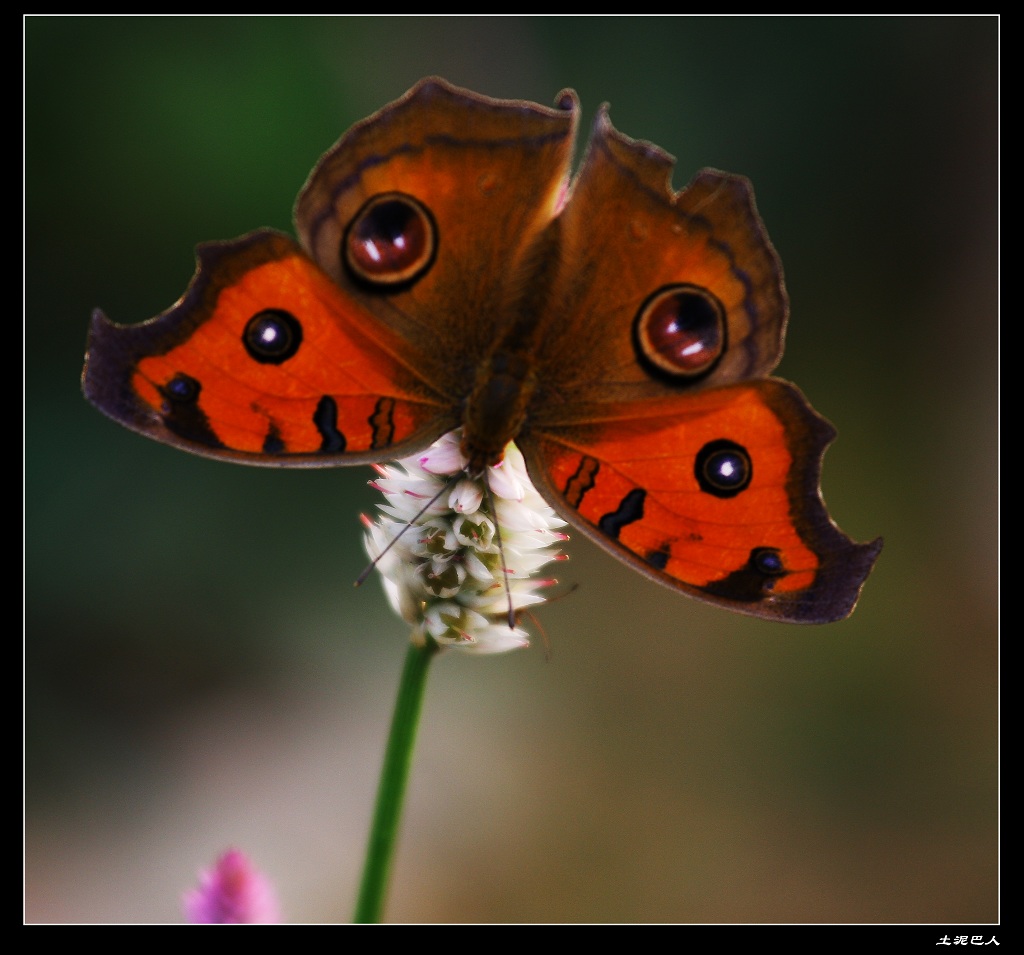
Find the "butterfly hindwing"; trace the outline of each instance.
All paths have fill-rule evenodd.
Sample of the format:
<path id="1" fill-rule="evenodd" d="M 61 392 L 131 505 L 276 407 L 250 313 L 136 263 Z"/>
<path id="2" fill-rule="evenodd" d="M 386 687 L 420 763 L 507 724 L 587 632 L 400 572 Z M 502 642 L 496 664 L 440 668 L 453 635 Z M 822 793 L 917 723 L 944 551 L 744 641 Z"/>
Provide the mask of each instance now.
<path id="1" fill-rule="evenodd" d="M 847 616 L 882 544 L 856 544 L 838 530 L 829 517 L 818 490 L 821 456 L 835 432 L 789 383 L 769 379 L 715 389 L 662 402 L 646 401 L 616 408 L 615 418 L 530 436 L 523 449 L 532 479 L 563 517 L 629 564 L 665 584 L 744 613 L 793 622 L 826 622 Z"/>
<path id="2" fill-rule="evenodd" d="M 86 394 L 105 413 L 134 430 L 194 453 L 264 465 L 317 465 L 371 461 L 421 447 L 458 424 L 449 401 L 433 390 L 416 371 L 415 356 L 405 342 L 339 290 L 288 236 L 266 230 L 229 242 L 200 246 L 197 273 L 183 298 L 164 314 L 138 326 L 116 326 L 98 311 L 94 317 L 82 385 Z"/>

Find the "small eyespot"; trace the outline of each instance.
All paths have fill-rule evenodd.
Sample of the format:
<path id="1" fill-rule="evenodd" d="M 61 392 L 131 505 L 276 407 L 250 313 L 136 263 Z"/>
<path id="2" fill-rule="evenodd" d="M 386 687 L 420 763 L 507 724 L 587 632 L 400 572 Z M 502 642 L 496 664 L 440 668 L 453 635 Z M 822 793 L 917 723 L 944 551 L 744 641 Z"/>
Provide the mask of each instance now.
<path id="1" fill-rule="evenodd" d="M 750 565 L 762 574 L 769 577 L 777 577 L 785 574 L 785 567 L 780 554 L 776 548 L 762 547 L 752 549 L 750 557 Z"/>
<path id="2" fill-rule="evenodd" d="M 166 383 L 161 390 L 165 398 L 175 404 L 191 404 L 197 400 L 201 389 L 200 383 L 194 378 L 184 373 L 179 372 Z"/>
<path id="3" fill-rule="evenodd" d="M 296 353 L 302 342 L 302 325 L 291 313 L 278 309 L 266 309 L 254 315 L 247 323 L 243 333 L 243 343 L 249 355 L 258 362 L 265 364 L 281 364 Z"/>
<path id="4" fill-rule="evenodd" d="M 726 498 L 734 497 L 747 488 L 751 482 L 753 471 L 752 462 L 746 450 L 740 445 L 728 440 L 723 439 L 707 443 L 696 456 L 694 472 L 699 485 L 702 490 L 717 497 Z"/>
<path id="5" fill-rule="evenodd" d="M 726 348 L 725 310 L 719 299 L 706 289 L 688 283 L 661 288 L 648 298 L 634 320 L 634 345 L 639 359 L 653 375 L 679 382 L 686 382 L 707 374 L 714 368 Z"/>
<path id="6" fill-rule="evenodd" d="M 437 248 L 437 227 L 429 210 L 417 200 L 403 193 L 391 192 L 374 196 L 363 205 L 348 227 L 342 240 L 342 260 L 353 277 L 361 283 L 388 290 L 411 283 L 423 275 L 433 263 Z"/>

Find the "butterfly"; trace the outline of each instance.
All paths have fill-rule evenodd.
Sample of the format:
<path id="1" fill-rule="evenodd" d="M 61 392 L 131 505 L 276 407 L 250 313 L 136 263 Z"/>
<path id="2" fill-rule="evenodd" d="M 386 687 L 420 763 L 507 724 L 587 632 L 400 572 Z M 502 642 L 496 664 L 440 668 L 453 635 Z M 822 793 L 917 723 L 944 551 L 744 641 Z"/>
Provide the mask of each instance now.
<path id="1" fill-rule="evenodd" d="M 142 325 L 120 326 L 94 311 L 83 377 L 84 393 L 102 412 L 137 432 L 191 452 L 235 462 L 276 466 L 327 466 L 371 463 L 410 455 L 458 427 L 471 471 L 496 463 L 512 439 L 522 451 L 534 485 L 563 518 L 621 560 L 664 585 L 735 611 L 789 622 L 829 622 L 850 614 L 882 543 L 855 543 L 832 523 L 818 489 L 822 455 L 836 433 L 792 384 L 769 376 L 781 358 L 788 303 L 780 265 L 745 178 L 705 168 L 678 194 L 670 186 L 674 159 L 658 147 L 620 134 L 601 108 L 576 177 L 569 175 L 580 103 L 572 90 L 560 93 L 552 109 L 524 101 L 492 99 L 430 77 L 350 130 L 320 159 L 295 202 L 298 239 L 264 228 L 232 241 L 199 245 L 196 274 L 180 301 Z"/>

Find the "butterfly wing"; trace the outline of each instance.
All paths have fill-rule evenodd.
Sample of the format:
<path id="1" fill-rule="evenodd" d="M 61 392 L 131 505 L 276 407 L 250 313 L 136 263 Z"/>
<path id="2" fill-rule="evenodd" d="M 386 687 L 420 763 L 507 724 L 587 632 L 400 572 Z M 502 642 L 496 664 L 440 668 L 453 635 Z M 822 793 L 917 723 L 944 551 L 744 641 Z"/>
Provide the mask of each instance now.
<path id="1" fill-rule="evenodd" d="M 204 455 L 265 465 L 315 465 L 361 463 L 413 453 L 460 423 L 460 406 L 475 366 L 505 312 L 506 285 L 517 288 L 517 261 L 554 215 L 567 177 L 578 108 L 574 95 L 562 94 L 555 109 L 514 101 L 491 100 L 431 78 L 346 133 L 318 164 L 297 201 L 296 220 L 306 251 L 285 235 L 263 230 L 230 242 L 200 246 L 196 276 L 183 298 L 164 314 L 138 326 L 116 326 L 97 311 L 92 322 L 83 386 L 86 396 L 109 416 L 150 437 Z"/>
<path id="2" fill-rule="evenodd" d="M 153 320 L 134 326 L 117 326 L 98 311 L 93 316 L 83 381 L 84 394 L 108 416 L 149 437 L 203 455 L 264 465 L 307 465 L 378 460 L 385 449 L 422 446 L 455 425 L 450 402 L 419 375 L 410 345 L 345 296 L 287 235 L 262 230 L 231 242 L 206 244 L 197 249 L 198 269 L 188 291 L 176 305 Z"/>
<path id="3" fill-rule="evenodd" d="M 476 368 L 512 315 L 510 307 L 532 276 L 529 256 L 537 238 L 554 219 L 566 190 L 579 109 L 575 93 L 562 91 L 553 109 L 522 101 L 497 100 L 451 86 L 432 77 L 417 84 L 407 95 L 351 129 L 319 162 L 297 200 L 295 218 L 300 239 L 315 260 L 344 290 L 405 339 L 416 343 L 425 375 L 461 401 L 472 384 Z M 402 230 L 430 235 L 431 256 L 424 256 L 422 270 L 408 277 L 402 254 L 378 267 L 365 253 L 367 238 L 390 229 Z"/>
<path id="4" fill-rule="evenodd" d="M 539 393 L 520 441 L 533 480 L 562 516 L 631 566 L 676 589 L 744 613 L 791 622 L 826 622 L 848 616 L 882 543 L 855 544 L 832 523 L 819 488 L 821 458 L 835 432 L 792 385 L 766 376 L 780 359 L 788 306 L 780 265 L 755 208 L 748 181 L 706 169 L 679 195 L 670 189 L 671 157 L 650 144 L 636 142 L 616 132 L 602 111 L 568 205 L 560 217 L 566 277 L 556 309 L 544 320 L 549 333 Z"/>
<path id="5" fill-rule="evenodd" d="M 532 480 L 563 517 L 638 571 L 691 595 L 751 615 L 794 622 L 827 622 L 848 616 L 882 543 L 857 544 L 844 535 L 830 520 L 818 490 L 822 451 L 835 435 L 831 425 L 814 412 L 796 388 L 775 378 L 696 392 L 685 400 L 645 401 L 608 410 L 614 417 L 531 433 L 524 450 Z"/>

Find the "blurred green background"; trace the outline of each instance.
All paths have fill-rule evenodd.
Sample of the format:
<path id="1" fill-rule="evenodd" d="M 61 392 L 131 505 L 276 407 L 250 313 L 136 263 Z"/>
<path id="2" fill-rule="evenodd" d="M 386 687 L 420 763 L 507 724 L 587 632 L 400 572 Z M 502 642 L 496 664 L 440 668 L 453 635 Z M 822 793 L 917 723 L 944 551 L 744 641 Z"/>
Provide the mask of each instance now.
<path id="1" fill-rule="evenodd" d="M 375 586 L 352 591 L 364 558 L 358 514 L 375 506 L 367 469 L 279 472 L 207 462 L 121 430 L 83 401 L 78 383 L 91 308 L 128 323 L 160 313 L 185 290 L 196 244 L 267 226 L 290 230 L 291 203 L 316 159 L 347 128 L 431 73 L 484 93 L 550 103 L 563 86 L 579 90 L 587 124 L 604 100 L 617 127 L 678 156 L 677 188 L 703 165 L 747 174 L 784 267 L 793 307 L 782 376 L 794 380 L 840 432 L 825 461 L 823 488 L 836 522 L 861 541 L 882 534 L 887 544 L 852 619 L 829 627 L 782 627 L 706 607 L 644 580 L 579 538 L 559 576 L 578 590 L 540 613 L 550 646 L 488 660 L 448 654 L 433 666 L 388 915 L 392 921 L 968 922 L 997 920 L 997 145 L 998 19 L 905 18 L 30 18 L 26 22 L 26 745 L 26 917 L 32 921 L 178 921 L 180 892 L 228 845 L 241 846 L 278 884 L 289 921 L 348 920 L 406 634 Z"/>

